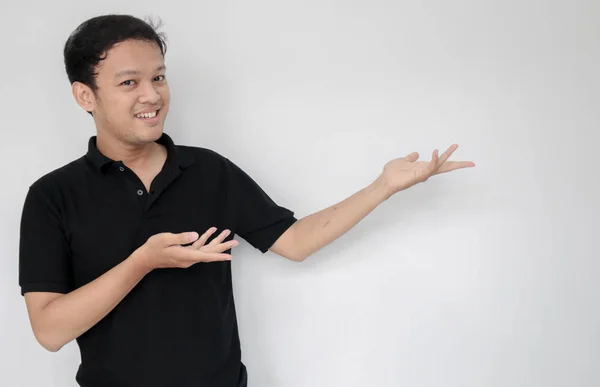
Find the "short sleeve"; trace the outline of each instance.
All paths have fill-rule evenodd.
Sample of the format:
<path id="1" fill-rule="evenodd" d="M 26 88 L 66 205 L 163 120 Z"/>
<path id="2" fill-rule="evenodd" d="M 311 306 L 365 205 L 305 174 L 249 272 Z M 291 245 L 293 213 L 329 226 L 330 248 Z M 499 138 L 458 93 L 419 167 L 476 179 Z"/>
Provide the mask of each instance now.
<path id="1" fill-rule="evenodd" d="M 51 204 L 47 197 L 38 190 L 30 187 L 23 206 L 20 228 L 19 253 L 19 282 L 22 296 L 27 292 L 48 292 L 67 293 L 72 290 L 73 286 L 70 251 L 60 219 L 60 212 L 56 206 Z"/>
<path id="2" fill-rule="evenodd" d="M 292 211 L 275 203 L 261 187 L 249 175 L 230 160 L 226 159 L 228 172 L 230 203 L 234 210 L 236 228 L 235 232 L 253 246 L 265 254 L 279 237 L 292 225 L 297 221 Z"/>

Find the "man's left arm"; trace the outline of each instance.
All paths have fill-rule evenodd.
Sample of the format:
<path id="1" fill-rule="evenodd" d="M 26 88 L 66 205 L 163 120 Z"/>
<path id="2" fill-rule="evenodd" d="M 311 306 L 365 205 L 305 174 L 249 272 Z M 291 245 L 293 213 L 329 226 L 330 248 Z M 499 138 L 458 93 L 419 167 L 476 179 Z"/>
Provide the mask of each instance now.
<path id="1" fill-rule="evenodd" d="M 338 238 L 349 230 L 389 197 L 388 189 L 379 177 L 373 183 L 340 202 L 327 208 L 300 219 L 281 235 L 269 250 L 279 255 L 295 261 L 302 261 L 314 253 Z"/>
<path id="2" fill-rule="evenodd" d="M 431 161 L 426 162 L 417 161 L 419 157 L 418 153 L 414 152 L 405 157 L 392 160 L 385 165 L 382 173 L 374 182 L 339 203 L 300 219 L 281 235 L 269 250 L 279 255 L 298 262 L 304 260 L 348 231 L 364 218 L 383 202 L 396 193 L 428 180 L 431 176 L 463 168 L 476 166 L 473 162 L 461 161 L 448 161 L 449 156 L 455 151 L 458 145 L 454 144 L 438 158 L 437 148 L 433 153 Z"/>

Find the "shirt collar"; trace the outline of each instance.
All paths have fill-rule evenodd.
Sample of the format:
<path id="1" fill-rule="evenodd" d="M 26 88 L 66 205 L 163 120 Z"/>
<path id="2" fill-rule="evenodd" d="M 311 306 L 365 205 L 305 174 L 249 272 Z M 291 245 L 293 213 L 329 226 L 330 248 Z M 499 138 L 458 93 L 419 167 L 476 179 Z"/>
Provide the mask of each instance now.
<path id="1" fill-rule="evenodd" d="M 156 142 L 166 147 L 167 151 L 167 162 L 169 163 L 173 162 L 181 168 L 179 169 L 184 169 L 193 164 L 194 160 L 192 156 L 186 152 L 183 151 L 176 146 L 170 136 L 163 132 L 160 138 Z M 109 166 L 117 162 L 117 161 L 109 158 L 99 151 L 96 144 L 97 136 L 93 136 L 89 138 L 88 147 L 88 151 L 86 155 L 87 160 L 98 170 L 104 173 Z"/>

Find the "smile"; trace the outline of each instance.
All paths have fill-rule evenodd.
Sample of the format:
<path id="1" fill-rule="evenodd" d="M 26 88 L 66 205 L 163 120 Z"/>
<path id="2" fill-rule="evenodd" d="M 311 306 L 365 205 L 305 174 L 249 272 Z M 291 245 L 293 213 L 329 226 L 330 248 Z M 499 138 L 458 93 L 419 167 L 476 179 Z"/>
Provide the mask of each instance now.
<path id="1" fill-rule="evenodd" d="M 146 113 L 142 113 L 135 115 L 136 118 L 145 119 L 150 119 L 156 117 L 160 109 L 155 111 Z"/>

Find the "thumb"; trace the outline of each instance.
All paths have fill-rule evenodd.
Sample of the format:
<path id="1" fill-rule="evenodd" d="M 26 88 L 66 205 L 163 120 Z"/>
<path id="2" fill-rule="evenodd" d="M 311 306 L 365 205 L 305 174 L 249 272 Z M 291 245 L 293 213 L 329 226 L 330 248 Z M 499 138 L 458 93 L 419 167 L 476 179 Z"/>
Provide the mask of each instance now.
<path id="1" fill-rule="evenodd" d="M 416 161 L 419 157 L 419 154 L 417 152 L 413 152 L 403 158 L 405 159 L 403 160 L 407 161 L 412 162 Z"/>
<path id="2" fill-rule="evenodd" d="M 199 238 L 199 234 L 196 232 L 182 232 L 184 233 L 175 234 L 173 240 L 172 239 L 172 244 L 177 244 L 182 245 L 191 243 L 195 241 Z"/>

